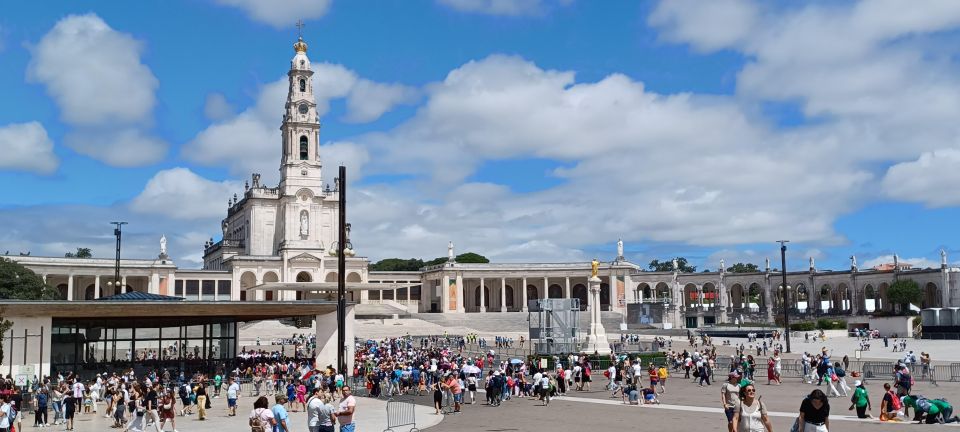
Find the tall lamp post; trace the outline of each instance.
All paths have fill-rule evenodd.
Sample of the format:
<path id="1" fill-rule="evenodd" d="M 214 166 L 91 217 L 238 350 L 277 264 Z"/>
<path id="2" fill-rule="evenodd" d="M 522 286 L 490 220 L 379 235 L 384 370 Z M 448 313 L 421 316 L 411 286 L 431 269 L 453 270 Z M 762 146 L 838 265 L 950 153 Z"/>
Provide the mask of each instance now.
<path id="1" fill-rule="evenodd" d="M 346 167 L 341 165 L 339 169 L 338 177 L 339 181 L 339 236 L 337 248 L 338 280 L 337 303 L 338 347 L 337 360 L 339 372 L 347 377 L 346 344 L 345 326 L 346 315 L 345 292 L 346 252 L 353 248 L 347 248 L 347 238 L 348 228 L 346 222 Z"/>
<path id="2" fill-rule="evenodd" d="M 785 253 L 787 248 L 786 245 L 790 240 L 779 240 L 780 245 L 782 268 L 781 266 L 782 281 L 783 297 L 782 304 L 785 332 L 784 332 L 786 344 L 786 353 L 791 353 L 790 339 L 788 297 L 789 293 L 787 287 L 786 264 Z"/>
<path id="3" fill-rule="evenodd" d="M 119 221 L 109 222 L 115 226 L 114 233 L 116 240 L 115 269 L 114 279 L 113 281 L 109 281 L 108 284 L 114 286 L 114 295 L 120 294 L 119 290 L 121 290 L 120 265 L 121 242 L 122 232 L 122 226 L 128 224 L 127 222 Z"/>

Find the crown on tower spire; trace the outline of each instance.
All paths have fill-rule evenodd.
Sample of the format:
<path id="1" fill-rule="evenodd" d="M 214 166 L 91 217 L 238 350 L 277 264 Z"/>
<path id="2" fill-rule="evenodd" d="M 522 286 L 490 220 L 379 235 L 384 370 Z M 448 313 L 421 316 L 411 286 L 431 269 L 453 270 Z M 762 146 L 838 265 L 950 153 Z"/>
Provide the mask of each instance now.
<path id="1" fill-rule="evenodd" d="M 305 25 L 302 20 L 298 20 L 296 26 L 298 29 L 298 40 L 293 46 L 297 53 L 306 53 L 308 46 L 303 40 L 302 35 L 302 29 Z"/>

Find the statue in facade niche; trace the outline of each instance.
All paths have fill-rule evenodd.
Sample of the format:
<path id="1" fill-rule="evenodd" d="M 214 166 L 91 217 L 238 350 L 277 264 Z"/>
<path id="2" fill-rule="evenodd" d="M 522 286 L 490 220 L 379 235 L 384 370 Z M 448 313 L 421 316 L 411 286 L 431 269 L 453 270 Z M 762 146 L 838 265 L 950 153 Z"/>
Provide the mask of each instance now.
<path id="1" fill-rule="evenodd" d="M 303 237 L 309 235 L 309 217 L 308 212 L 304 211 L 300 213 L 300 233 Z"/>

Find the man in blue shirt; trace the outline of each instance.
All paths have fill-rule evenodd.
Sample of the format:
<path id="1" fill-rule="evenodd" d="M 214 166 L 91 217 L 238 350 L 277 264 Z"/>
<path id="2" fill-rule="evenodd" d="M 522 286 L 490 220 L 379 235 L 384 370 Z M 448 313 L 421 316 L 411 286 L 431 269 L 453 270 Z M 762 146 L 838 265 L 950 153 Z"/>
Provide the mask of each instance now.
<path id="1" fill-rule="evenodd" d="M 276 404 L 271 408 L 275 421 L 273 428 L 273 432 L 289 432 L 288 420 L 289 416 L 284 406 L 287 401 L 287 397 L 282 394 L 277 394 L 275 397 Z"/>

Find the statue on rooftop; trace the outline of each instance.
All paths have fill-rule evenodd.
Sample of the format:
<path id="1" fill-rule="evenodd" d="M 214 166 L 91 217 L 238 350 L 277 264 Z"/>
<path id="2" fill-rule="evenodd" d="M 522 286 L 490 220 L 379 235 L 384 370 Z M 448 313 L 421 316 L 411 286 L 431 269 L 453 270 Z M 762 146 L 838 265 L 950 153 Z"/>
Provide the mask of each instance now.
<path id="1" fill-rule="evenodd" d="M 591 263 L 591 278 L 594 278 L 598 277 L 599 269 L 599 261 L 595 258 L 594 258 Z"/>

